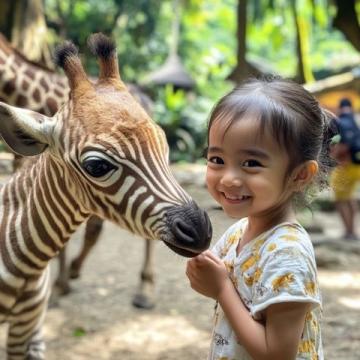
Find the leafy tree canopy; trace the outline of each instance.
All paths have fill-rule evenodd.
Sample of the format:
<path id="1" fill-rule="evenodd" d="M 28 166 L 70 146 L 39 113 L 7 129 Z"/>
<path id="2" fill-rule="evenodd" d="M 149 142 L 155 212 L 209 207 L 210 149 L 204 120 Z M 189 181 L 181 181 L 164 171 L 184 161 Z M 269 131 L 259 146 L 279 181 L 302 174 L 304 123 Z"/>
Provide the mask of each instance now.
<path id="1" fill-rule="evenodd" d="M 207 116 L 214 102 L 234 85 L 225 80 L 236 65 L 237 31 L 236 11 L 239 0 L 177 0 L 178 8 L 174 10 L 175 0 L 45 0 L 46 15 L 53 41 L 63 38 L 72 39 L 80 48 L 89 71 L 96 75 L 97 67 L 92 56 L 87 56 L 86 40 L 89 34 L 100 31 L 111 35 L 115 38 L 118 48 L 122 76 L 126 81 L 141 82 L 148 73 L 158 68 L 164 63 L 174 40 L 172 29 L 175 11 L 180 13 L 180 28 L 177 49 L 185 67 L 196 82 L 196 88 L 192 95 L 181 92 L 174 92 L 170 87 L 154 90 L 156 99 L 155 118 L 166 129 L 171 146 L 177 144 L 185 153 L 190 154 L 190 160 L 200 154 L 205 138 Z M 360 60 L 359 54 L 342 33 L 333 27 L 333 23 L 337 8 L 337 2 L 328 0 L 247 0 L 246 49 L 246 60 L 256 67 L 274 72 L 286 77 L 296 77 L 298 60 L 296 50 L 296 20 L 299 30 L 307 41 L 301 46 L 306 46 L 305 51 L 311 75 L 320 78 L 355 64 Z M 183 133 L 179 133 L 178 128 L 191 133 L 192 140 Z M 358 16 L 360 12 L 360 1 L 356 0 Z M 183 156 L 174 151 L 176 161 Z M 295 8 L 297 17 L 293 18 Z"/>

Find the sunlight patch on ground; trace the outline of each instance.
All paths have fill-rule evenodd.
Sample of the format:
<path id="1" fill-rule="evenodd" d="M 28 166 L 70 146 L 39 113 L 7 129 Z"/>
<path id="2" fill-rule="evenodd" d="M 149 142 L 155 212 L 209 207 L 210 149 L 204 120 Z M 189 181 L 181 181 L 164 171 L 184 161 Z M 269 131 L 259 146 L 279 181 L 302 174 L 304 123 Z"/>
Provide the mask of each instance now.
<path id="1" fill-rule="evenodd" d="M 338 302 L 342 305 L 355 310 L 360 310 L 360 296 L 356 297 L 350 297 L 352 298 L 346 297 L 340 297 L 338 300 Z"/>
<path id="2" fill-rule="evenodd" d="M 85 355 L 85 353 L 93 353 L 96 359 L 113 359 L 115 355 L 120 353 L 127 354 L 129 359 L 133 357 L 139 358 L 140 354 L 144 354 L 153 358 L 158 358 L 161 354 L 173 352 L 187 347 L 196 345 L 199 349 L 207 349 L 210 343 L 209 332 L 203 331 L 195 327 L 185 318 L 181 316 L 165 316 L 161 314 L 154 314 L 150 315 L 140 315 L 131 320 L 122 323 L 118 323 L 98 332 L 85 334 L 82 338 L 71 344 L 65 350 L 64 355 L 71 354 L 71 359 L 78 360 L 94 358 Z M 47 338 L 52 337 L 47 334 Z"/>
<path id="3" fill-rule="evenodd" d="M 117 326 L 116 327 L 117 336 L 112 338 L 111 341 L 116 343 L 118 341 L 125 344 L 126 342 L 126 347 L 138 348 L 146 345 L 147 353 L 156 353 L 160 347 L 162 351 L 167 350 L 171 350 L 188 345 L 193 342 L 202 339 L 208 339 L 208 332 L 203 332 L 196 328 L 184 318 L 180 316 L 148 315 L 144 315 L 134 320 Z M 175 337 L 177 340 L 175 343 L 172 341 Z"/>
<path id="4" fill-rule="evenodd" d="M 339 289 L 360 289 L 360 272 L 345 272 L 320 270 L 319 273 L 320 288 Z"/>
<path id="5" fill-rule="evenodd" d="M 59 308 L 53 309 L 55 308 L 51 309 L 48 309 L 48 311 L 46 315 L 46 320 L 44 324 L 44 338 L 46 343 L 51 340 L 55 340 L 59 338 L 61 331 L 60 331 L 64 325 L 64 322 L 66 318 L 65 314 L 63 309 Z"/>
<path id="6" fill-rule="evenodd" d="M 78 360 L 93 359 L 93 357 L 85 354 L 94 353 L 94 359 L 105 360 L 106 359 L 113 359 L 115 355 L 123 352 L 128 354 L 131 359 L 129 349 L 132 349 L 131 356 L 137 357 L 143 353 L 156 358 L 162 354 L 179 350 L 195 344 L 200 349 L 207 349 L 210 343 L 209 332 L 203 331 L 195 327 L 184 317 L 172 315 L 166 316 L 160 314 L 139 315 L 133 319 L 122 323 L 118 323 L 101 331 L 85 333 L 81 338 L 73 338 L 63 351 L 65 356 L 69 356 L 70 360 Z M 52 342 L 56 342 L 61 334 L 61 329 L 63 325 L 64 315 L 62 309 L 53 309 L 47 316 L 47 320 L 44 327 L 45 340 L 48 345 Z M 5 355 L 5 351 L 4 347 L 6 338 L 5 327 L 1 327 L 0 338 L 1 343 L 0 352 L 0 357 Z M 47 359 L 55 360 L 51 355 L 51 349 L 47 350 Z"/>

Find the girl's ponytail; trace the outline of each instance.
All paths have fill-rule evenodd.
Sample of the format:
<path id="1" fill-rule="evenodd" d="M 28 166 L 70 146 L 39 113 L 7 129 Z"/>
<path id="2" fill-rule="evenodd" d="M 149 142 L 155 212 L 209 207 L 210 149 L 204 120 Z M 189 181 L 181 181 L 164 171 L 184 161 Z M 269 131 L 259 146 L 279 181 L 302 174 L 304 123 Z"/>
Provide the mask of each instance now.
<path id="1" fill-rule="evenodd" d="M 328 154 L 330 150 L 330 146 L 332 138 L 336 135 L 338 134 L 338 128 L 336 124 L 336 119 L 337 119 L 336 115 L 331 112 L 328 110 L 321 107 L 320 108 L 321 112 L 322 126 L 323 132 L 322 151 L 320 152 Z"/>
<path id="2" fill-rule="evenodd" d="M 321 150 L 319 156 L 319 163 L 322 165 L 319 167 L 318 182 L 320 190 L 325 189 L 328 185 L 328 175 L 332 168 L 336 166 L 336 161 L 330 155 L 330 150 L 331 142 L 334 136 L 338 134 L 338 129 L 336 123 L 337 116 L 329 111 L 321 107 L 320 108 L 321 112 L 322 128 L 322 145 Z"/>

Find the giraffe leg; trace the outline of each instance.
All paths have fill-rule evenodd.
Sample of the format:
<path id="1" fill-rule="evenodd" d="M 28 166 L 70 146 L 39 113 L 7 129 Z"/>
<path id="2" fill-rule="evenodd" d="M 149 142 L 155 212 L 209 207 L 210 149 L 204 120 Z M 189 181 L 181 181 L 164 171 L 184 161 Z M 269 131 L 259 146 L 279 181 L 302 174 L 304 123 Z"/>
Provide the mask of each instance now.
<path id="1" fill-rule="evenodd" d="M 59 269 L 58 276 L 56 280 L 54 285 L 55 285 L 57 295 L 61 296 L 62 295 L 66 295 L 70 293 L 71 289 L 69 282 L 69 276 L 66 264 L 66 247 L 64 247 L 60 252 L 58 256 L 59 264 Z"/>
<path id="2" fill-rule="evenodd" d="M 7 353 L 7 360 L 45 360 L 45 345 L 42 334 L 40 328 L 31 329 L 28 334 L 29 338 L 24 340 L 24 336 L 22 335 L 20 340 L 18 340 L 18 333 L 21 325 L 14 323 L 9 326 Z"/>
<path id="3" fill-rule="evenodd" d="M 138 290 L 133 299 L 132 304 L 136 307 L 146 309 L 151 309 L 155 306 L 154 283 L 154 251 L 155 241 L 147 239 L 145 239 L 145 254 L 143 266 L 141 273 L 141 279 L 140 284 Z"/>
<path id="4" fill-rule="evenodd" d="M 96 243 L 97 242 L 103 227 L 103 220 L 95 216 L 91 216 L 87 221 L 86 226 L 83 246 L 80 253 L 71 263 L 69 272 L 70 278 L 74 279 L 79 277 L 82 266 L 89 253 Z"/>
<path id="5" fill-rule="evenodd" d="M 46 314 L 49 295 L 49 278 L 50 280 L 49 269 L 37 288 L 31 285 L 29 289 L 25 291 L 21 298 L 18 299 L 17 303 L 12 310 L 12 319 L 9 324 L 7 343 L 7 360 L 45 360 L 45 344 L 43 339 L 42 328 Z M 34 292 L 43 295 L 34 295 Z"/>

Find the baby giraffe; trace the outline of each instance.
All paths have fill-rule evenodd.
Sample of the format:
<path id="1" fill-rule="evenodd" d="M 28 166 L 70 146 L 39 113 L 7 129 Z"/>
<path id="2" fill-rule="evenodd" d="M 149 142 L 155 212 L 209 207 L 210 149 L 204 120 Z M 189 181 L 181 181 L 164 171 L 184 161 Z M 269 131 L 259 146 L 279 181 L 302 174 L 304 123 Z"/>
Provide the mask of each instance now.
<path id="1" fill-rule="evenodd" d="M 89 41 L 90 47 L 99 60 L 100 68 L 99 79 L 95 84 L 89 80 L 83 69 L 75 46 L 71 43 L 66 43 L 56 51 L 56 61 L 64 70 L 70 84 L 70 98 L 56 114 L 52 117 L 0 103 L 0 134 L 7 144 L 16 152 L 24 156 L 33 156 L 34 160 L 15 174 L 0 190 L 0 322 L 9 322 L 7 346 L 8 360 L 44 360 L 44 345 L 41 332 L 49 294 L 49 262 L 62 248 L 81 223 L 93 214 L 109 220 L 128 230 L 145 238 L 162 240 L 172 250 L 182 256 L 192 257 L 208 248 L 211 237 L 211 225 L 208 217 L 182 189 L 171 174 L 168 162 L 168 147 L 164 133 L 149 117 L 133 97 L 120 79 L 115 44 L 102 34 L 94 34 Z"/>

